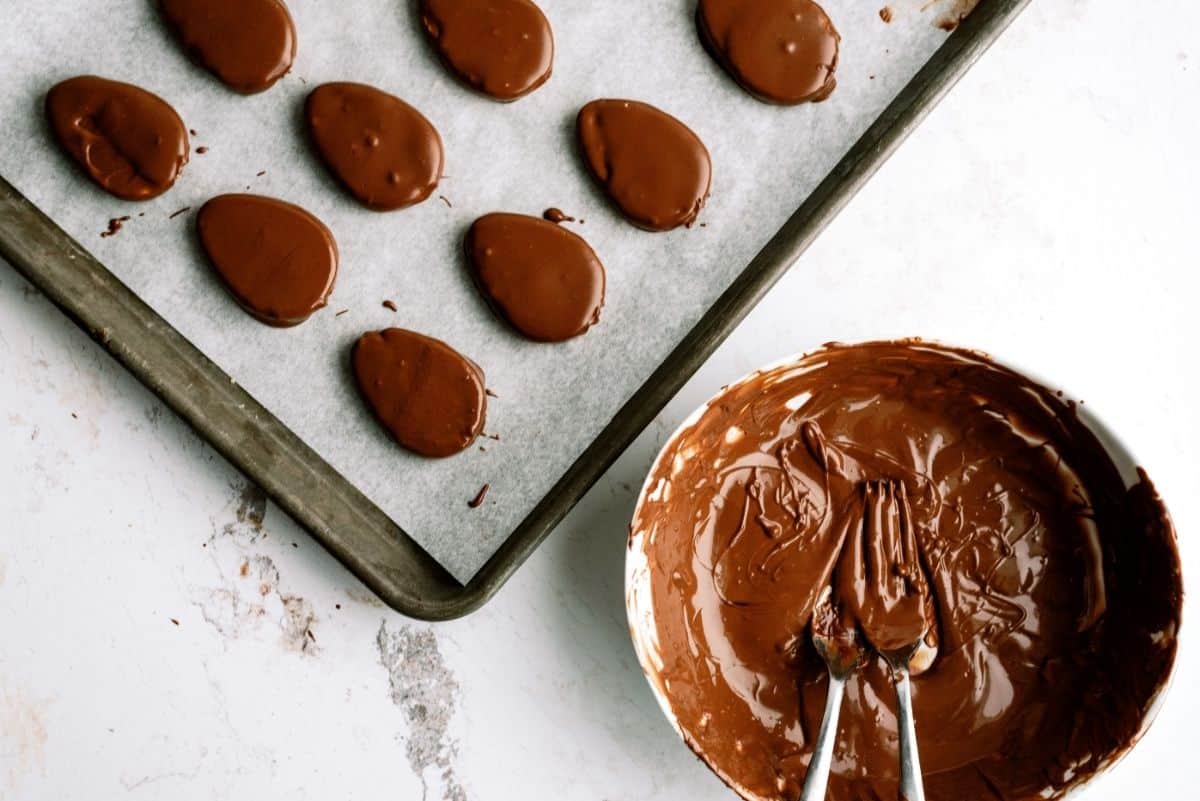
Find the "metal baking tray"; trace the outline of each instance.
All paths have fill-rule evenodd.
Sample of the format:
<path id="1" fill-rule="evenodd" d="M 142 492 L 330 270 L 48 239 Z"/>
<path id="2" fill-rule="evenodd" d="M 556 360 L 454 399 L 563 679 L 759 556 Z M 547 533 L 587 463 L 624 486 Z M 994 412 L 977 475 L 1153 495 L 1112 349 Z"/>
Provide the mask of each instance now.
<path id="1" fill-rule="evenodd" d="M 383 512 L 49 218 L 0 176 L 0 254 L 215 448 L 263 490 L 387 604 L 402 614 L 431 621 L 461 617 L 486 603 L 590 487 L 728 335 L 945 94 L 1026 6 L 1030 0 L 982 0 L 794 213 L 741 272 L 665 360 L 657 368 L 467 584 L 460 583 Z"/>

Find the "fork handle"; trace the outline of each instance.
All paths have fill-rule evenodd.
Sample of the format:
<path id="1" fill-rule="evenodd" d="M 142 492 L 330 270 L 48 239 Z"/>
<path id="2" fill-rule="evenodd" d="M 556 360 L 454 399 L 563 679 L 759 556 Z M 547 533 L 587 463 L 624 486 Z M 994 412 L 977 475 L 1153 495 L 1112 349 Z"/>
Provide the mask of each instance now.
<path id="1" fill-rule="evenodd" d="M 825 795 L 837 733 L 838 723 L 845 685 L 845 679 L 836 677 L 830 672 L 823 719 L 810 760 L 799 801 L 822 801 Z M 923 799 L 910 799 L 910 801 L 923 801 Z"/>
<path id="2" fill-rule="evenodd" d="M 895 670 L 895 686 L 897 693 L 897 715 L 899 739 L 900 771 L 900 798 L 904 801 L 925 801 L 922 777 L 911 700 L 911 682 L 907 667 L 901 667 Z"/>

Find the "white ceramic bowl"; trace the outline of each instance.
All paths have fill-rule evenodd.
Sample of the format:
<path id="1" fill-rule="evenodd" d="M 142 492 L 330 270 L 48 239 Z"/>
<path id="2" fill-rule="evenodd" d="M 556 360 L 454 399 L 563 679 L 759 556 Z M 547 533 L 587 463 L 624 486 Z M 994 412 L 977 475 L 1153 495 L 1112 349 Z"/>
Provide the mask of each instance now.
<path id="1" fill-rule="evenodd" d="M 682 740 L 684 736 L 663 687 L 661 676 L 663 662 L 659 645 L 652 595 L 651 572 L 645 549 L 645 532 L 631 529 L 627 547 L 625 570 L 625 587 L 627 618 L 634 647 L 643 671 L 664 714 Z M 653 463 L 639 495 L 634 517 L 635 523 L 648 496 L 658 489 L 650 484 L 678 438 L 700 420 L 705 411 L 720 401 L 733 389 L 764 374 L 798 368 L 802 361 L 820 353 L 824 347 L 811 351 L 791 355 L 752 372 L 723 388 L 685 419 L 666 442 Z M 1129 488 L 1139 481 L 1138 463 L 1118 437 L 1085 405 L 1076 406 L 1077 416 L 1096 436 L 1107 452 Z M 1162 705 L 1175 674 L 1176 658 L 1167 677 L 1158 688 L 1143 716 L 1141 727 L 1131 746 L 1113 756 L 1086 779 L 1073 784 L 1060 798 L 1072 798 L 1108 771 L 1138 742 L 1152 723 Z M 740 786 L 728 775 L 706 761 L 710 768 L 746 801 L 771 801 Z M 981 354 L 997 365 L 1007 368 L 1044 387 L 1056 386 L 1034 374 L 1000 360 L 989 354 Z M 920 344 L 935 347 L 961 348 L 923 339 Z"/>

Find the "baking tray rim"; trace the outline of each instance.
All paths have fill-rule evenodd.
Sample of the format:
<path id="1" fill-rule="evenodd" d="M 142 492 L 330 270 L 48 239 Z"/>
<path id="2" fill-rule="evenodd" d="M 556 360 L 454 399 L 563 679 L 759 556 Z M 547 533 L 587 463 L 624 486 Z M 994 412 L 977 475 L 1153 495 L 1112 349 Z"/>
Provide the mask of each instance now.
<path id="1" fill-rule="evenodd" d="M 248 477 L 389 606 L 407 616 L 430 621 L 460 618 L 485 604 L 791 266 L 915 128 L 1020 13 L 1031 0 L 984 0 L 955 30 L 639 388 L 469 582 L 459 583 L 403 530 L 66 233 L 0 176 L 0 255 L 194 429 L 210 445 Z"/>

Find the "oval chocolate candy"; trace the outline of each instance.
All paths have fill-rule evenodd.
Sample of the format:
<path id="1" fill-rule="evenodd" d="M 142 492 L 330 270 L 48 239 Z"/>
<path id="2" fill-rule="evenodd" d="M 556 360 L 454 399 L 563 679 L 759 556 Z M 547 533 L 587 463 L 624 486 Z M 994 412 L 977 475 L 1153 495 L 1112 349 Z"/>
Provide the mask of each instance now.
<path id="1" fill-rule="evenodd" d="M 254 317 L 267 324 L 282 327 L 297 325 L 326 304 L 336 278 L 339 252 L 331 232 L 320 220 L 300 207 L 275 199 L 256 195 L 230 194 L 216 197 L 204 204 L 197 216 L 197 227 L 203 248 L 216 272 L 239 304 Z"/>
<path id="2" fill-rule="evenodd" d="M 589 103 L 578 113 L 577 136 L 587 166 L 612 201 L 631 222 L 645 230 L 664 231 L 694 223 L 708 196 L 711 183 L 711 162 L 709 154 L 700 138 L 679 120 L 649 104 L 628 100 L 600 99 Z"/>
<path id="3" fill-rule="evenodd" d="M 291 69 L 296 53 L 297 39 L 295 26 L 283 0 L 158 0 L 161 13 L 188 55 L 229 87 L 242 94 L 254 94 L 268 89 Z"/>
<path id="4" fill-rule="evenodd" d="M 400 209 L 423 201 L 429 197 L 439 182 L 443 166 L 443 150 L 441 138 L 432 124 L 414 108 L 397 98 L 371 86 L 354 83 L 328 83 L 318 87 L 309 94 L 306 104 L 306 118 L 311 137 L 324 163 L 345 188 L 367 207 L 380 211 Z"/>
<path id="5" fill-rule="evenodd" d="M 158 96 L 136 86 L 93 76 L 80 76 L 58 83 L 45 96 L 45 111 L 49 125 L 59 145 L 88 175 L 96 184 L 118 198 L 141 201 L 159 196 L 172 186 L 188 160 L 189 147 L 186 127 L 174 109 Z"/>
<path id="6" fill-rule="evenodd" d="M 512 101 L 532 92 L 546 82 L 551 75 L 554 55 L 554 43 L 551 25 L 541 10 L 532 0 L 420 0 L 420 12 L 423 25 L 444 65 L 467 86 L 497 100 Z"/>
<path id="7" fill-rule="evenodd" d="M 442 341 L 406 329 L 391 328 L 363 334 L 352 347 L 352 367 L 359 390 L 375 417 L 400 445 L 417 454 L 429 457 L 446 457 L 465 450 L 482 431 L 486 416 L 486 393 L 482 369 Z"/>
<path id="8" fill-rule="evenodd" d="M 605 289 L 605 270 L 588 243 L 573 232 L 538 217 L 507 213 L 492 213 L 477 219 L 466 234 L 465 247 L 473 278 L 490 305 L 520 333 L 535 341 L 558 342 L 581 335 L 599 320 Z"/>
<path id="9" fill-rule="evenodd" d="M 836 87 L 835 72 L 838 60 L 840 37 L 827 13 L 814 0 L 700 0 L 697 9 L 697 25 L 703 45 L 739 84 L 758 99 L 771 103 L 788 105 L 825 100 Z"/>

